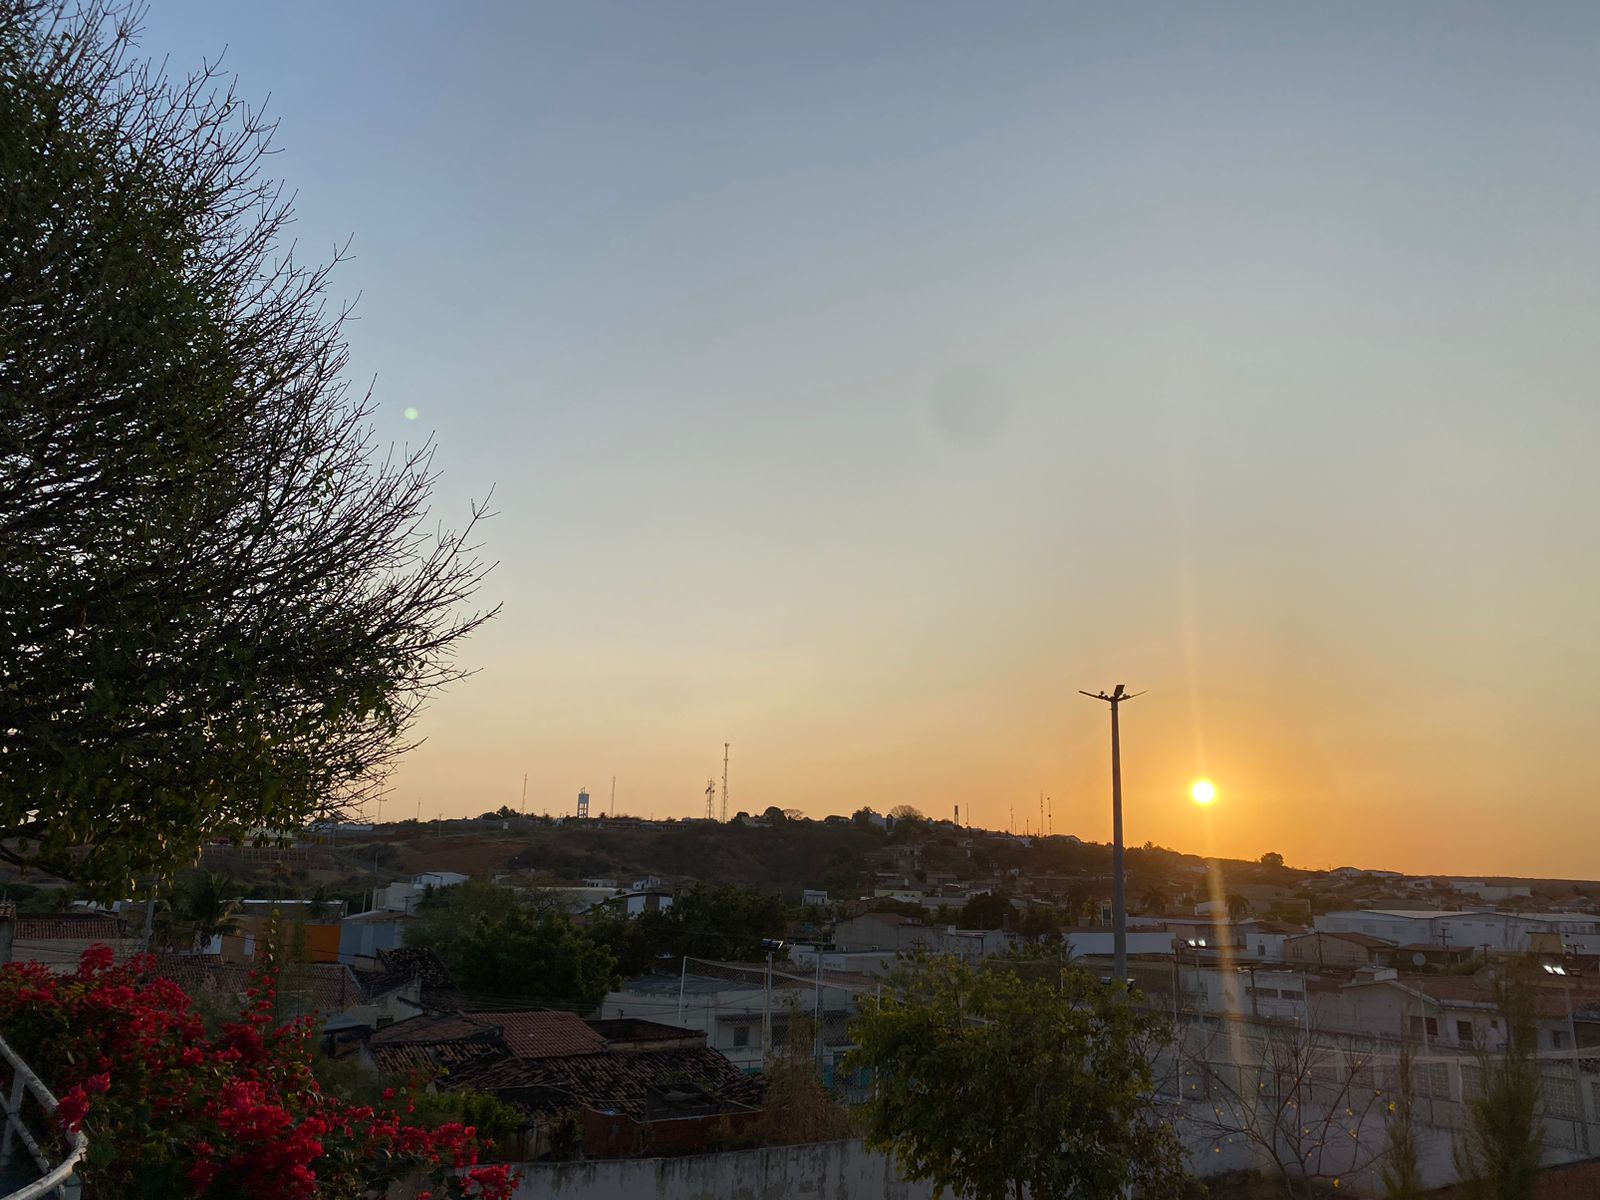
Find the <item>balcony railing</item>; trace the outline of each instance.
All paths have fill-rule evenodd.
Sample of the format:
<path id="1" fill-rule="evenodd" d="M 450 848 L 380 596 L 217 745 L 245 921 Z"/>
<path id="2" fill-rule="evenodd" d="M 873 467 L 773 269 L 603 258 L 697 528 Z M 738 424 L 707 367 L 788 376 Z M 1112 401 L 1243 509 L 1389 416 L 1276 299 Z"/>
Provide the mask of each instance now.
<path id="1" fill-rule="evenodd" d="M 0 1200 L 76 1200 L 80 1189 L 73 1173 L 88 1147 L 84 1133 L 74 1132 L 69 1137 L 69 1150 L 61 1161 L 52 1165 L 51 1158 L 24 1120 L 23 1109 L 30 1095 L 45 1122 L 56 1109 L 57 1099 L 26 1063 L 0 1037 L 0 1056 L 12 1070 L 11 1086 L 5 1096 L 5 1124 L 0 1139 L 0 1188 L 11 1188 L 0 1196 Z M 32 1168 L 18 1160 L 17 1149 L 19 1142 L 32 1158 Z"/>

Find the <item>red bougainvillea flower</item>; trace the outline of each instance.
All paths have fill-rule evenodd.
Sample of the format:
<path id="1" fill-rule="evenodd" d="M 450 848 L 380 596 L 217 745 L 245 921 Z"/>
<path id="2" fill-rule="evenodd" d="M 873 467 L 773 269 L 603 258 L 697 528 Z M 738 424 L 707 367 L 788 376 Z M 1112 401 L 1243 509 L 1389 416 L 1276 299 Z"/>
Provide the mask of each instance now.
<path id="1" fill-rule="evenodd" d="M 387 1090 L 379 1108 L 347 1104 L 318 1087 L 312 1073 L 313 1019 L 276 1020 L 276 974 L 271 962 L 259 963 L 239 1017 L 210 1034 L 181 987 L 153 974 L 154 961 L 146 957 L 118 964 L 109 946 L 86 950 L 76 974 L 56 977 L 36 963 L 0 966 L 0 1015 L 8 1040 L 54 1085 L 59 1098 L 55 1124 L 62 1131 L 85 1129 L 98 1153 L 82 1171 L 89 1195 L 182 1194 L 218 1200 L 301 1200 L 383 1193 L 395 1180 L 419 1174 L 430 1178 L 430 1200 L 509 1200 L 517 1182 L 509 1166 L 477 1163 L 485 1147 L 472 1127 L 450 1123 L 433 1129 L 406 1124 L 414 1089 Z"/>

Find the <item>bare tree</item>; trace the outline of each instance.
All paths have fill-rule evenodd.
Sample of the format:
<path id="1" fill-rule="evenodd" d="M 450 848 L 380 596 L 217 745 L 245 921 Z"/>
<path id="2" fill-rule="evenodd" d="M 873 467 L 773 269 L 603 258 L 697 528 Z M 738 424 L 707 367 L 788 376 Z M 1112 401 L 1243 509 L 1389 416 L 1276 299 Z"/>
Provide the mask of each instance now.
<path id="1" fill-rule="evenodd" d="M 1194 1129 L 1219 1140 L 1244 1138 L 1271 1167 L 1289 1198 L 1304 1200 L 1350 1176 L 1366 1173 L 1385 1153 L 1386 1145 L 1373 1118 L 1384 1111 L 1387 1077 L 1373 1052 L 1340 1045 L 1297 1022 L 1225 1023 L 1222 1028 L 1193 1027 L 1184 1056 L 1187 1070 L 1199 1081 L 1189 1099 Z"/>

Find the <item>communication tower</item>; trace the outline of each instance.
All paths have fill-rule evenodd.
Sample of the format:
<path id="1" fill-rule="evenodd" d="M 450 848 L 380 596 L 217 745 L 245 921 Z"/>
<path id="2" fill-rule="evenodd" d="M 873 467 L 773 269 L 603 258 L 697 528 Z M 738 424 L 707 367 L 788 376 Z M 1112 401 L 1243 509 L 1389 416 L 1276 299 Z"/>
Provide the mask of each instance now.
<path id="1" fill-rule="evenodd" d="M 706 809 L 705 816 L 706 820 L 710 821 L 714 819 L 714 803 L 716 791 L 716 787 L 714 779 L 708 778 L 707 785 L 705 789 L 706 803 Z"/>
<path id="2" fill-rule="evenodd" d="M 728 816 L 728 767 L 730 743 L 725 742 L 724 751 L 724 768 L 722 780 L 721 815 L 721 820 L 726 823 Z"/>

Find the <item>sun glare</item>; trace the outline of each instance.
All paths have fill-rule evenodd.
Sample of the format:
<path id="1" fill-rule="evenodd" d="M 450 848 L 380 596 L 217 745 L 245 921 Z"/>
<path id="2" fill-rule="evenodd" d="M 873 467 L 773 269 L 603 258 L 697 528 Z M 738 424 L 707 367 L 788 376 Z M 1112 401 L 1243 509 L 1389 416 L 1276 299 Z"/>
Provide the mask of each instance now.
<path id="1" fill-rule="evenodd" d="M 1199 780 L 1192 785 L 1191 796 L 1196 803 L 1204 805 L 1212 803 L 1216 796 L 1216 790 L 1213 784 L 1207 780 Z"/>

